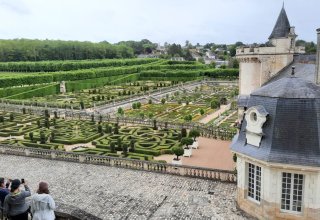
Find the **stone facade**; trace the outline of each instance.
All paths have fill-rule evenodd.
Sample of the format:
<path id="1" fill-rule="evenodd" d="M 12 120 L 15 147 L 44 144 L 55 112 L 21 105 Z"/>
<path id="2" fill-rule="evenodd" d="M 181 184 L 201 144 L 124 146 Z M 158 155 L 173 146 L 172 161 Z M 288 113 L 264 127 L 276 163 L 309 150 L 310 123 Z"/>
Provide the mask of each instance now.
<path id="1" fill-rule="evenodd" d="M 254 90 L 260 87 L 267 82 L 281 70 L 291 63 L 293 62 L 293 58 L 294 52 L 291 48 L 285 47 L 288 45 L 284 43 L 277 43 L 278 46 L 270 47 L 244 48 L 238 48 L 236 56 L 239 61 L 240 65 L 240 74 L 239 95 L 248 95 Z M 288 37 L 287 43 L 292 40 Z M 283 42 L 285 39 L 281 39 Z"/>
<path id="2" fill-rule="evenodd" d="M 320 169 L 313 167 L 296 166 L 283 164 L 276 164 L 268 163 L 250 158 L 240 154 L 238 154 L 237 164 L 238 176 L 237 201 L 238 205 L 241 209 L 259 219 L 277 219 L 282 220 L 286 219 L 295 220 L 318 220 L 320 216 L 320 188 L 318 187 L 320 184 Z M 282 210 L 281 209 L 282 172 L 304 174 L 304 180 L 303 189 L 302 212 L 298 213 Z M 261 201 L 258 202 L 248 197 L 248 163 L 254 164 L 261 167 Z"/>

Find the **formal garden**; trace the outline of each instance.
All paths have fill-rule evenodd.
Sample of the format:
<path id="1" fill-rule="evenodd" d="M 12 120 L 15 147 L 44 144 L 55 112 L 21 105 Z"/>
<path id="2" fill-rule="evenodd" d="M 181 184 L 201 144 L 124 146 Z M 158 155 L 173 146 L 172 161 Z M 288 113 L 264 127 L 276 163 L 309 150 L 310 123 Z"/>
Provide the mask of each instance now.
<path id="1" fill-rule="evenodd" d="M 90 154 L 129 158 L 143 160 L 153 160 L 154 156 L 158 156 L 164 154 L 175 154 L 181 156 L 181 154 L 174 149 L 180 150 L 186 143 L 190 144 L 190 139 L 198 137 L 201 133 L 194 131 L 189 132 L 185 129 L 177 130 L 164 127 L 159 129 L 155 120 L 152 127 L 145 126 L 123 125 L 116 123 L 110 123 L 103 121 L 99 118 L 95 119 L 93 116 L 91 120 L 70 120 L 59 118 L 57 114 L 49 115 L 48 111 L 44 111 L 44 116 L 34 116 L 26 113 L 0 112 L 0 144 L 7 144 L 12 146 L 40 148 Z M 185 142 L 187 138 L 189 142 Z"/>
<path id="2" fill-rule="evenodd" d="M 143 119 L 146 118 L 156 118 L 160 120 L 168 121 L 173 122 L 180 122 L 197 121 L 206 114 L 213 112 L 215 111 L 209 107 L 205 105 L 179 104 L 175 103 L 162 103 L 160 104 L 147 104 L 140 107 L 132 107 L 132 109 L 129 109 L 124 112 L 124 116 L 128 117 L 139 118 Z"/>
<path id="3" fill-rule="evenodd" d="M 134 96 L 151 93 L 153 91 L 159 90 L 163 87 L 175 86 L 183 82 L 195 80 L 199 80 L 209 77 L 217 80 L 222 79 L 233 80 L 238 78 L 238 69 L 215 69 L 203 64 L 196 62 L 171 61 L 159 59 L 118 59 L 116 60 L 97 60 L 75 61 L 52 61 L 30 62 L 12 62 L 0 64 L 0 95 L 1 101 L 16 104 L 21 104 L 37 106 L 44 106 L 62 108 L 72 108 L 76 109 L 85 108 L 90 108 L 96 105 L 104 104 Z M 65 81 L 65 91 L 61 91 L 60 83 Z"/>
<path id="4" fill-rule="evenodd" d="M 183 103 L 199 104 L 203 104 L 210 107 L 212 105 L 213 101 L 218 102 L 222 104 L 226 104 L 229 101 L 233 100 L 236 95 L 237 97 L 238 93 L 238 86 L 231 85 L 227 86 L 213 85 L 201 84 L 203 85 L 197 86 L 192 90 L 188 90 L 178 91 L 176 92 L 167 99 L 172 102 L 176 102 L 180 104 Z"/>
<path id="5" fill-rule="evenodd" d="M 231 85 L 226 86 L 212 85 L 200 82 L 206 79 L 230 81 L 238 78 L 238 69 L 216 69 L 195 61 L 172 61 L 160 59 L 118 59 L 113 60 L 54 61 L 28 62 L 16 62 L 0 63 L 0 102 L 3 107 L 0 113 L 0 143 L 12 146 L 29 147 L 72 152 L 128 158 L 142 160 L 154 160 L 154 157 L 164 154 L 174 154 L 178 157 L 183 155 L 192 156 L 188 152 L 191 146 L 196 147 L 196 138 L 201 134 L 197 130 L 180 127 L 170 128 L 166 126 L 158 127 L 156 121 L 175 123 L 195 123 L 207 115 L 215 112 L 219 107 L 232 101 L 238 88 Z M 59 112 L 66 110 L 80 110 L 86 114 L 92 114 L 97 106 L 111 106 L 124 100 L 130 106 L 116 108 L 114 112 L 115 117 L 154 121 L 153 126 L 149 125 L 122 124 L 115 122 L 109 122 L 97 117 L 83 119 L 65 118 Z M 218 125 L 228 131 L 234 117 L 230 117 Z M 20 113 L 5 111 L 5 105 L 19 105 Z M 54 108 L 56 112 L 46 110 L 41 113 L 31 114 L 33 110 L 39 107 Z M 145 102 L 131 101 L 141 97 L 145 97 Z M 218 124 L 211 120 L 209 126 Z M 187 86 L 192 84 L 196 86 Z"/>
<path id="6" fill-rule="evenodd" d="M 140 102 L 133 102 L 130 108 L 125 109 L 119 108 L 117 114 L 120 117 L 127 117 L 145 119 L 151 119 L 156 118 L 157 120 L 161 120 L 173 122 L 196 122 L 218 110 L 221 105 L 225 105 L 234 101 L 235 97 L 237 94 L 238 87 L 233 85 L 227 86 L 221 86 L 209 85 L 202 83 L 197 86 L 193 86 L 190 90 L 183 87 L 179 90 L 172 93 L 163 95 L 156 100 L 149 99 L 147 104 L 143 104 Z"/>
<path id="7" fill-rule="evenodd" d="M 208 123 L 208 126 L 212 126 L 216 128 L 219 128 L 233 132 L 236 132 L 237 130 L 237 126 L 236 122 L 238 118 L 237 110 L 233 108 L 231 108 L 231 109 L 225 112 L 218 117 L 214 119 Z"/>
<path id="8" fill-rule="evenodd" d="M 57 106 L 61 108 L 71 107 L 71 105 L 73 109 L 80 109 L 91 108 L 95 106 L 100 106 L 104 104 L 108 104 L 122 100 L 130 98 L 136 97 L 156 91 L 160 91 L 160 89 L 168 87 L 173 85 L 178 82 L 170 81 L 156 82 L 149 80 L 144 81 L 137 81 L 120 83 L 117 85 L 106 85 L 102 87 L 95 88 L 89 89 L 85 89 L 78 91 L 72 91 L 61 94 L 57 94 L 49 95 L 41 97 L 33 97 L 28 99 L 28 102 L 37 103 L 46 103 L 47 106 Z"/>

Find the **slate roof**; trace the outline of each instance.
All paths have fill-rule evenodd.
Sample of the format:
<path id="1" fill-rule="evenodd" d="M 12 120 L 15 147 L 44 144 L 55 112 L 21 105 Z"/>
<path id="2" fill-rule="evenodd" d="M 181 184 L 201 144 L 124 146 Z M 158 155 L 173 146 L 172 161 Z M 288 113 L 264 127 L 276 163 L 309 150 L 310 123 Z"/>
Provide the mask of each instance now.
<path id="1" fill-rule="evenodd" d="M 238 98 L 237 103 L 239 107 L 246 107 L 248 103 L 249 97 L 248 95 L 239 95 Z"/>
<path id="2" fill-rule="evenodd" d="M 299 78 L 302 78 L 311 82 L 314 82 L 315 78 L 315 64 L 304 63 L 300 63 L 300 61 L 298 60 L 293 63 L 289 65 L 284 69 L 281 71 L 276 75 L 269 80 L 265 85 L 268 84 L 272 83 L 280 79 L 291 76 L 291 71 L 292 73 L 291 67 L 294 66 L 295 66 L 295 76 Z"/>
<path id="3" fill-rule="evenodd" d="M 290 33 L 290 23 L 289 21 L 285 10 L 283 6 L 279 15 L 273 30 L 269 38 L 269 39 L 276 38 L 284 38 L 288 37 L 289 31 Z"/>
<path id="4" fill-rule="evenodd" d="M 306 80 L 295 77 L 287 77 L 262 87 L 254 91 L 251 95 L 247 105 L 249 107 L 262 105 L 269 114 L 267 120 L 263 126 L 263 135 L 259 148 L 246 143 L 246 127 L 247 123 L 244 117 L 239 134 L 235 137 L 231 147 L 233 151 L 244 154 L 253 158 L 268 162 L 288 164 L 320 167 L 320 87 Z"/>
<path id="5" fill-rule="evenodd" d="M 318 86 L 310 81 L 308 81 L 304 79 L 293 76 L 289 77 L 286 77 L 278 80 L 272 83 L 266 85 L 253 91 L 251 95 L 254 96 L 258 96 L 271 97 L 280 98 L 297 99 L 295 98 L 307 99 L 320 98 L 320 93 L 319 86 Z"/>

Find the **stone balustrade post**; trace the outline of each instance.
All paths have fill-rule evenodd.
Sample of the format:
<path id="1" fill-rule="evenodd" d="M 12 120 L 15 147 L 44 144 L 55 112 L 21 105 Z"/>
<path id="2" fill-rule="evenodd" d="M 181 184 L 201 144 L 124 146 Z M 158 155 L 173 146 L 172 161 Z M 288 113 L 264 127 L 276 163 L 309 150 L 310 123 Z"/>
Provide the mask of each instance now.
<path id="1" fill-rule="evenodd" d="M 56 157 L 56 153 L 55 152 L 51 152 L 51 159 L 55 159 Z"/>
<path id="2" fill-rule="evenodd" d="M 79 155 L 78 159 L 79 157 L 78 161 L 79 159 L 79 162 L 84 163 L 86 158 L 84 155 Z"/>
<path id="3" fill-rule="evenodd" d="M 181 176 L 185 176 L 187 174 L 186 169 L 187 168 L 180 167 L 178 168 L 179 172 L 179 173 Z"/>
<path id="4" fill-rule="evenodd" d="M 25 149 L 24 152 L 27 157 L 28 155 L 29 157 L 30 153 L 29 149 Z"/>
<path id="5" fill-rule="evenodd" d="M 143 170 L 148 170 L 148 164 L 144 162 L 143 165 Z"/>

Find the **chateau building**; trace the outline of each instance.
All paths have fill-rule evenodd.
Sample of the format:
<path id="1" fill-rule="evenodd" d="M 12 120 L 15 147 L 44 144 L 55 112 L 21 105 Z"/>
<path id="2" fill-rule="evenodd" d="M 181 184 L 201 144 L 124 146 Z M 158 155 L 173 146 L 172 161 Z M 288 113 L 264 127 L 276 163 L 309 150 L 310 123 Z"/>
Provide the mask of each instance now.
<path id="1" fill-rule="evenodd" d="M 271 35 L 270 34 L 268 45 L 261 47 L 241 47 L 236 49 L 236 56 L 240 64 L 240 94 L 243 95 L 249 95 L 253 90 L 258 88 L 267 82 L 281 70 L 294 61 L 294 54 L 300 54 L 304 53 L 304 47 L 295 47 L 295 40 L 297 36 L 295 33 L 295 28 L 290 25 L 284 6 L 280 13 Z"/>
<path id="2" fill-rule="evenodd" d="M 260 219 L 306 219 L 315 220 L 320 218 L 320 87 L 314 83 L 319 82 L 320 30 L 318 29 L 318 41 L 317 66 L 301 60 L 296 54 L 303 53 L 305 49 L 295 47 L 296 34 L 290 25 L 284 8 L 282 9 L 275 26 L 269 38 L 271 46 L 254 48 L 237 48 L 237 57 L 240 61 L 240 91 L 239 104 L 241 121 L 239 134 L 235 137 L 230 149 L 237 154 L 237 170 L 238 174 L 237 193 L 237 202 L 240 208 L 251 215 Z"/>

